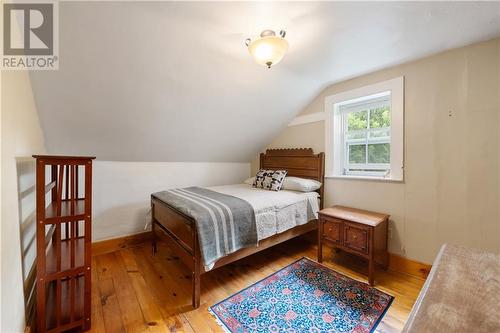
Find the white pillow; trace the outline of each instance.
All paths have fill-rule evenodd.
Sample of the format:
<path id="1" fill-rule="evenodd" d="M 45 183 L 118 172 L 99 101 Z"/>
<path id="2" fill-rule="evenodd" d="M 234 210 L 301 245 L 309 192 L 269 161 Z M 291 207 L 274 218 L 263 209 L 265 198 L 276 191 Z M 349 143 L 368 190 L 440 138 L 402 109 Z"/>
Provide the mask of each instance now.
<path id="1" fill-rule="evenodd" d="M 254 182 L 256 177 L 254 176 L 255 177 L 251 177 L 245 180 L 244 183 L 244 184 L 253 185 Z"/>
<path id="2" fill-rule="evenodd" d="M 315 191 L 321 187 L 322 183 L 318 181 L 315 180 L 296 177 L 287 177 L 289 176 L 285 177 L 282 189 L 285 190 L 289 190 L 305 192 L 311 192 Z"/>

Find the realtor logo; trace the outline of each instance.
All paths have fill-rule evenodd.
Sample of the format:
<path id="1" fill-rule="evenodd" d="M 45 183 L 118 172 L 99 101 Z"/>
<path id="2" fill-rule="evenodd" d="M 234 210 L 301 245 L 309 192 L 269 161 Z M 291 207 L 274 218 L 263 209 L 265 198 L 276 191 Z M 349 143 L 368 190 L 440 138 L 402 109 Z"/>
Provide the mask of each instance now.
<path id="1" fill-rule="evenodd" d="M 3 14 L 2 55 L 2 69 L 58 69 L 57 16 L 57 2 L 20 2 L 16 1 L 16 3 L 4 3 L 2 7 Z"/>

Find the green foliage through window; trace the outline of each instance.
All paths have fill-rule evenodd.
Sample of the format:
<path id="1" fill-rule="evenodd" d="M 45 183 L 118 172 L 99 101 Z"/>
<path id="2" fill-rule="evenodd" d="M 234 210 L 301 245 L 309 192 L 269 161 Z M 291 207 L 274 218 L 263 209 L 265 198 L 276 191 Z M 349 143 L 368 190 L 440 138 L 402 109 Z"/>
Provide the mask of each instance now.
<path id="1" fill-rule="evenodd" d="M 389 127 L 390 125 L 390 117 L 389 106 L 385 106 L 383 107 L 370 110 L 370 128 L 378 128 Z"/>
<path id="2" fill-rule="evenodd" d="M 390 163 L 390 144 L 386 143 L 382 143 L 384 144 L 369 144 L 368 147 L 368 163 L 385 164 L 386 164 Z"/>
<path id="3" fill-rule="evenodd" d="M 390 105 L 346 113 L 346 119 L 347 131 L 345 134 L 348 164 L 366 164 L 370 165 L 381 164 L 390 164 L 390 123 L 391 119 L 390 110 Z M 363 171 L 367 166 L 363 167 L 357 171 Z"/>
<path id="4" fill-rule="evenodd" d="M 360 112 L 353 112 L 348 114 L 348 131 L 350 131 L 366 129 L 367 127 L 368 112 L 366 111 L 362 111 Z"/>
<path id="5" fill-rule="evenodd" d="M 348 126 L 347 130 L 352 131 L 361 130 L 369 128 L 381 128 L 390 127 L 390 110 L 388 105 L 383 107 L 375 108 L 373 109 L 355 112 L 348 113 Z M 369 111 L 370 123 L 368 128 L 368 126 L 368 113 Z"/>
<path id="6" fill-rule="evenodd" d="M 353 164 L 362 163 L 366 163 L 366 145 L 362 144 L 364 145 L 350 145 L 349 148 L 349 163 Z"/>

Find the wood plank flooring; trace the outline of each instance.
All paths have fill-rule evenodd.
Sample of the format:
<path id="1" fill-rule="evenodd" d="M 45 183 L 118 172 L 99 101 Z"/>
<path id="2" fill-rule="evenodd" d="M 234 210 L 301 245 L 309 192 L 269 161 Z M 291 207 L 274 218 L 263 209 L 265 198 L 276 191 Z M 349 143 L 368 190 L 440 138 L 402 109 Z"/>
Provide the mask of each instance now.
<path id="1" fill-rule="evenodd" d="M 99 255 L 93 258 L 92 267 L 92 332 L 222 332 L 222 330 L 207 310 L 209 306 L 252 284 L 304 256 L 316 260 L 316 246 L 303 239 L 299 238 L 274 247 L 203 275 L 201 279 L 202 286 L 201 305 L 199 309 L 192 310 L 190 297 L 191 283 L 189 270 L 163 244 L 159 244 L 159 252 L 153 257 L 149 242 L 132 248 L 122 249 L 116 252 Z M 400 332 L 424 282 L 424 280 L 399 273 L 377 269 L 376 274 L 376 288 L 395 296 L 394 302 L 378 327 L 376 332 Z M 366 265 L 359 259 L 345 253 L 334 253 L 325 245 L 324 254 L 324 264 L 353 278 L 365 281 Z"/>

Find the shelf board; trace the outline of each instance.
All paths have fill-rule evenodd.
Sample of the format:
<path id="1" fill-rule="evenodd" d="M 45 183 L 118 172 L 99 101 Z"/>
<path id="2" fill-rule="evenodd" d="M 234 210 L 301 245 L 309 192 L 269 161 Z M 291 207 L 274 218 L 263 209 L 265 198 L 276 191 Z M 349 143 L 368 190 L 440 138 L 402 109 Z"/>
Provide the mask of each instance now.
<path id="1" fill-rule="evenodd" d="M 57 308 L 57 280 L 48 283 L 46 291 L 46 327 L 48 331 L 57 327 L 64 326 L 67 328 L 75 327 L 83 325 L 85 319 L 83 310 L 84 306 L 84 292 L 85 280 L 83 276 L 73 278 L 75 294 L 74 313 L 73 320 L 71 320 L 71 279 L 64 280 L 60 280 L 61 288 L 61 295 L 60 299 L 61 305 L 61 312 L 60 325 L 57 325 L 57 320 L 56 316 Z"/>
<path id="2" fill-rule="evenodd" d="M 40 159 L 58 159 L 66 161 L 69 160 L 91 160 L 97 158 L 94 156 L 70 156 L 52 155 L 32 155 L 33 158 Z"/>
<path id="3" fill-rule="evenodd" d="M 47 220 L 56 218 L 59 219 L 69 219 L 73 218 L 80 217 L 85 214 L 85 199 L 78 199 L 76 200 L 65 200 L 61 201 L 61 214 L 57 216 L 57 201 L 49 204 L 45 210 L 45 217 Z M 71 209 L 74 202 L 74 210 L 73 215 Z"/>
<path id="4" fill-rule="evenodd" d="M 85 242 L 84 237 L 80 237 L 75 239 L 75 263 L 73 269 L 71 266 L 71 244 L 70 240 L 65 240 L 61 241 L 61 268 L 59 271 L 57 268 L 57 256 L 56 249 L 53 242 L 50 244 L 46 253 L 46 276 L 60 272 L 63 272 L 75 269 L 84 266 Z"/>

